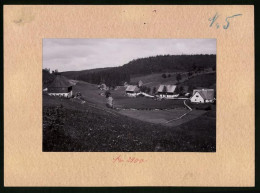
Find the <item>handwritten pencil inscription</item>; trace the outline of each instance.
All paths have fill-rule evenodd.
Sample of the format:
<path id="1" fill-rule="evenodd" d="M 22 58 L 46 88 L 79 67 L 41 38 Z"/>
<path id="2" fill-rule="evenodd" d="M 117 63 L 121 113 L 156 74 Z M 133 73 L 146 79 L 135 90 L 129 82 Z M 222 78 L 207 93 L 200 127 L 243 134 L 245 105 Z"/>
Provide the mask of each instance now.
<path id="1" fill-rule="evenodd" d="M 210 23 L 209 27 L 213 27 L 214 25 L 217 29 L 219 28 L 221 24 L 219 23 L 219 19 L 218 19 L 220 16 L 217 12 L 213 17 L 209 18 Z M 229 28 L 230 24 L 232 18 L 239 16 L 242 16 L 242 14 L 237 14 L 230 16 L 226 17 L 222 25 L 223 29 L 225 29 L 225 30 Z"/>
<path id="2" fill-rule="evenodd" d="M 146 160 L 134 157 L 129 157 L 125 158 L 120 155 L 114 158 L 113 159 L 113 163 L 133 163 L 138 164 L 146 162 Z"/>

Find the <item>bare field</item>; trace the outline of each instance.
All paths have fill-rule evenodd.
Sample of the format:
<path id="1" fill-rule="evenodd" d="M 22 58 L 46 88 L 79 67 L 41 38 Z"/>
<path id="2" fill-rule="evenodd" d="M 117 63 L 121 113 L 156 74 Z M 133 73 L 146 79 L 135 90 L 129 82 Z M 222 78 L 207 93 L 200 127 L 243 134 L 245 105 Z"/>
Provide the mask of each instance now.
<path id="1" fill-rule="evenodd" d="M 139 109 L 170 109 L 181 108 L 185 107 L 183 103 L 183 100 L 164 100 L 158 101 L 151 98 L 141 97 L 132 98 L 128 97 L 122 97 L 120 98 L 115 98 L 114 103 L 115 108 L 119 108 L 132 109 L 130 108 Z"/>
<path id="2" fill-rule="evenodd" d="M 203 110 L 196 110 L 189 112 L 189 110 L 182 108 L 178 108 L 180 109 L 166 110 L 151 110 L 153 111 L 145 110 L 120 110 L 119 112 L 124 115 L 143 121 L 157 124 L 161 124 L 167 126 L 177 126 L 196 118 L 200 116 L 205 113 L 207 112 Z M 189 113 L 182 118 L 178 120 L 173 120 L 178 118 L 185 113 Z"/>

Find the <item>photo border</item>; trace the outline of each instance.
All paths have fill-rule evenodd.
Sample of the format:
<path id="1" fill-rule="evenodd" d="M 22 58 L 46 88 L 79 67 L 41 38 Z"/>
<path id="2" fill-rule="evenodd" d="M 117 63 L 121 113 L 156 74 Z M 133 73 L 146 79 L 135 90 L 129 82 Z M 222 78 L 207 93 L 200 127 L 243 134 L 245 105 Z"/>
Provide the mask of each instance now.
<path id="1" fill-rule="evenodd" d="M 255 187 L 4 187 L 4 147 L 4 106 L 3 101 L 4 97 L 3 95 L 4 71 L 3 67 L 4 59 L 3 60 L 4 52 L 3 48 L 4 44 L 3 23 L 3 6 L 6 5 L 84 5 L 154 5 L 255 5 L 254 13 L 255 23 L 255 60 L 255 64 L 259 61 L 259 56 L 256 52 L 258 47 L 256 43 L 259 42 L 259 38 L 256 34 L 259 34 L 259 30 L 256 25 L 256 20 L 257 8 L 256 3 L 252 0 L 210 0 L 206 1 L 200 0 L 171 0 L 173 1 L 165 0 L 153 0 L 149 1 L 145 0 L 132 0 L 134 1 L 126 0 L 103 0 L 99 1 L 95 0 L 86 1 L 82 0 L 52 0 L 54 1 L 46 0 L 4 0 L 1 6 L 2 14 L 1 13 L 2 42 L 1 46 L 2 50 L 1 54 L 2 62 L 0 65 L 1 82 L 0 87 L 1 92 L 0 99 L 0 120 L 2 128 L 0 132 L 1 141 L 0 146 L 0 162 L 1 166 L 0 183 L 0 192 L 43 192 L 48 192 L 52 193 L 61 192 L 113 192 L 151 192 L 153 193 L 162 192 L 166 193 L 175 191 L 178 192 L 225 192 L 229 191 L 236 192 L 256 192 L 260 190 L 259 186 L 260 186 L 259 178 L 260 172 L 259 162 L 260 156 L 259 147 L 260 143 L 256 140 L 255 141 Z M 255 101 L 255 139 L 260 138 L 260 132 L 256 129 L 260 122 L 258 118 L 259 116 L 260 103 L 256 100 Z M 255 65 L 255 99 L 260 97 L 260 92 L 259 87 L 260 77 L 256 76 L 256 72 L 260 72 L 260 66 Z"/>

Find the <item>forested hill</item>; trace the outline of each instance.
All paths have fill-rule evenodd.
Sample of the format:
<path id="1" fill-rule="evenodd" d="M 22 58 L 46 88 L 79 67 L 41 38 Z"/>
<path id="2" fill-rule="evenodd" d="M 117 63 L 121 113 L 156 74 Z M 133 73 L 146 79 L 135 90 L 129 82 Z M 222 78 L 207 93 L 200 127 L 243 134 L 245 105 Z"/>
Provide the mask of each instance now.
<path id="1" fill-rule="evenodd" d="M 133 60 L 123 66 L 122 68 L 127 70 L 131 75 L 138 74 L 149 74 L 161 72 L 167 72 L 190 71 L 195 69 L 193 68 L 209 68 L 215 66 L 216 66 L 216 55 L 165 55 L 161 56 L 157 56 Z"/>
<path id="2" fill-rule="evenodd" d="M 167 72 L 178 72 L 198 70 L 202 70 L 206 68 L 216 68 L 216 55 L 161 55 L 155 56 L 145 58 L 135 59 L 124 65 L 119 67 L 107 68 L 95 70 L 74 71 L 66 72 L 61 73 L 71 79 L 77 79 L 96 84 L 104 83 L 110 86 L 121 85 L 125 82 L 129 82 L 131 76 L 136 75 L 146 75 L 154 73 Z"/>

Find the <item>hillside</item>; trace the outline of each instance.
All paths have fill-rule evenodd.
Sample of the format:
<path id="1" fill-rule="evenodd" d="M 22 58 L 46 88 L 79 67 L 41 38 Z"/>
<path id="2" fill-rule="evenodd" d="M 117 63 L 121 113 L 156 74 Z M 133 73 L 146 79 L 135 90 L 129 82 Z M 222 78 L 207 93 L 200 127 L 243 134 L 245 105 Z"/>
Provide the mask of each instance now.
<path id="1" fill-rule="evenodd" d="M 212 72 L 214 73 L 203 74 L 189 78 L 189 79 L 181 83 L 180 82 L 180 86 L 188 86 L 191 93 L 193 89 L 198 88 L 214 88 L 216 91 L 216 72 Z"/>
<path id="2" fill-rule="evenodd" d="M 148 123 L 119 114 L 115 110 L 112 115 L 101 109 L 95 108 L 87 103 L 82 105 L 71 101 L 71 100 L 43 95 L 43 151 L 53 151 L 57 152 L 64 151 L 78 151 L 95 152 L 99 151 L 122 152 L 151 152 L 155 151 L 182 152 L 190 152 L 194 151 L 203 152 L 207 152 L 216 151 L 215 140 L 216 135 L 215 126 L 215 118 L 211 116 L 212 112 L 210 111 L 199 117 L 174 128 L 161 125 Z"/>
<path id="3" fill-rule="evenodd" d="M 117 67 L 79 71 L 75 71 L 63 72 L 62 74 L 67 77 L 71 79 L 76 79 L 85 81 L 91 83 L 97 84 L 104 83 L 110 86 L 122 85 L 125 82 L 129 82 L 131 77 L 138 76 L 147 75 L 156 73 L 173 72 L 185 72 L 197 70 L 202 70 L 206 68 L 216 68 L 216 55 L 162 55 L 160 56 L 156 56 L 144 58 L 136 59 L 131 61 L 123 66 Z"/>
<path id="4" fill-rule="evenodd" d="M 149 74 L 161 72 L 185 72 L 190 71 L 195 69 L 193 68 L 204 68 L 215 67 L 216 65 L 216 55 L 164 55 L 160 56 L 155 56 L 146 58 L 142 58 L 130 61 L 130 62 L 122 66 L 122 68 L 132 75 L 139 74 Z"/>
<path id="5" fill-rule="evenodd" d="M 76 79 L 80 76 L 86 74 L 99 72 L 107 70 L 111 68 L 112 67 L 109 67 L 105 68 L 99 68 L 87 70 L 77 71 L 68 71 L 62 72 L 62 76 L 63 75 L 71 79 Z"/>

